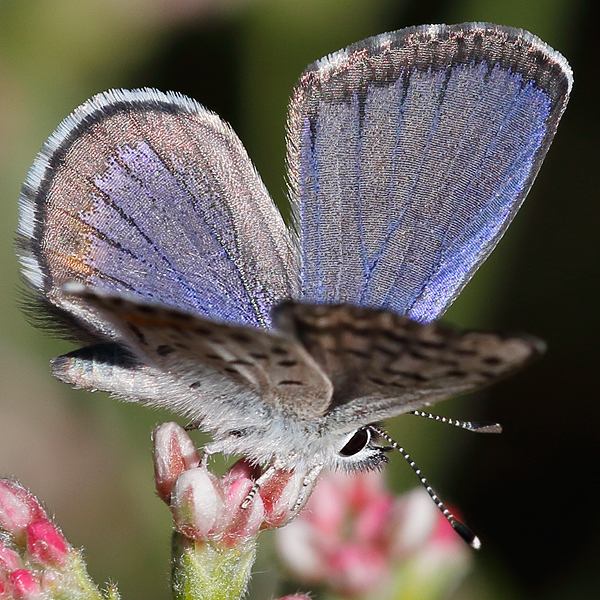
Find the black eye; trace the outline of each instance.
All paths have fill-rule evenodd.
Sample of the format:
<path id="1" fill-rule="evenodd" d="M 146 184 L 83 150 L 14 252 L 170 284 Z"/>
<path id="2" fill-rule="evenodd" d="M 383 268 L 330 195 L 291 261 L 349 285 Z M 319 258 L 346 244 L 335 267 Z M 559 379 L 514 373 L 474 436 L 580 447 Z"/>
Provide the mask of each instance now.
<path id="1" fill-rule="evenodd" d="M 363 428 L 355 432 L 355 433 L 348 442 L 339 452 L 342 456 L 352 456 L 364 449 L 372 437 L 368 428 Z"/>

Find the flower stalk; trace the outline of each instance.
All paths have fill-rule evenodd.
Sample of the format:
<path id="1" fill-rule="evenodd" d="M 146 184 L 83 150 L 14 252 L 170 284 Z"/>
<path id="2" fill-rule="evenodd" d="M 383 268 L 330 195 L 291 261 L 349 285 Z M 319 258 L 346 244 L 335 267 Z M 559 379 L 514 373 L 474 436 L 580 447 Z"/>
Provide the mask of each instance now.
<path id="1" fill-rule="evenodd" d="M 256 543 L 252 542 L 232 547 L 225 547 L 206 541 L 195 540 L 175 531 L 173 535 L 172 560 L 172 587 L 174 600 L 237 600 L 245 594 L 256 555 Z"/>

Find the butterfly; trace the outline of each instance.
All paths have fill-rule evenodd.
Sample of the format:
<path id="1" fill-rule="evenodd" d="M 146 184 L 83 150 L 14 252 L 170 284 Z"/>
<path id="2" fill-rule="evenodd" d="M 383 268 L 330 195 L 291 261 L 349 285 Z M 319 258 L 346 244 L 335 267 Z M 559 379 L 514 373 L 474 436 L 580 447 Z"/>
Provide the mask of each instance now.
<path id="1" fill-rule="evenodd" d="M 79 388 L 106 391 L 125 400 L 169 409 L 188 418 L 213 438 L 204 451 L 240 454 L 257 464 L 314 474 L 324 467 L 356 470 L 380 467 L 390 448 L 376 443 L 387 436 L 376 423 L 459 394 L 479 389 L 517 370 L 543 350 L 543 344 L 531 336 L 459 331 L 437 321 L 496 245 L 528 193 L 554 135 L 572 87 L 572 73 L 566 59 L 529 32 L 490 24 L 418 26 L 366 39 L 309 65 L 292 92 L 287 127 L 287 167 L 293 225 L 287 227 L 234 131 L 216 115 L 182 94 L 147 89 L 107 91 L 90 99 L 68 116 L 47 140 L 29 172 L 21 193 L 18 248 L 24 279 L 42 309 L 86 346 L 51 361 L 54 376 Z"/>

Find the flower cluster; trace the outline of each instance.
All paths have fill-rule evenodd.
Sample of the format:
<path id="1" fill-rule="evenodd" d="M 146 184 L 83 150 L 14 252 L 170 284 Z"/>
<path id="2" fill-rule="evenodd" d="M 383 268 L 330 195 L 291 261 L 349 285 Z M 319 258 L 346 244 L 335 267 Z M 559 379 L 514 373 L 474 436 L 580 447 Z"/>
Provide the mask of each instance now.
<path id="1" fill-rule="evenodd" d="M 210 472 L 184 429 L 175 423 L 165 423 L 156 428 L 154 435 L 154 461 L 157 492 L 170 508 L 176 532 L 173 541 L 173 571 L 172 585 L 177 597 L 187 600 L 237 600 L 244 595 L 256 554 L 256 540 L 261 530 L 280 527 L 291 521 L 301 510 L 312 488 L 313 482 L 302 473 L 272 469 L 261 476 L 258 470 L 242 458 L 220 479 Z M 260 487 L 255 483 L 260 476 Z"/>
<path id="2" fill-rule="evenodd" d="M 470 563 L 470 551 L 437 509 L 425 491 L 418 489 L 397 498 L 385 490 L 383 474 L 376 472 L 354 475 L 327 473 L 322 476 L 307 505 L 306 509 L 294 522 L 277 532 L 277 544 L 280 555 L 293 576 L 301 582 L 324 586 L 336 595 L 347 598 L 376 597 L 381 600 L 388 598 L 436 598 L 447 592 L 463 578 Z"/>
<path id="3" fill-rule="evenodd" d="M 60 530 L 50 519 L 36 497 L 18 483 L 6 479 L 0 481 L 0 599 L 35 600 L 42 598 L 78 598 L 92 600 L 98 600 L 102 597 L 87 575 L 80 554 L 67 541 Z M 115 588 L 108 592 L 111 598 L 119 598 Z"/>
<path id="4" fill-rule="evenodd" d="M 169 506 L 173 516 L 175 528 L 186 537 L 196 540 L 210 542 L 224 548 L 230 548 L 254 541 L 261 530 L 277 528 L 289 523 L 305 505 L 298 498 L 308 497 L 310 491 L 303 474 L 290 471 L 273 471 L 267 479 L 262 478 L 260 487 L 255 486 L 260 471 L 243 459 L 234 464 L 223 477 L 217 478 L 201 460 L 195 447 L 185 430 L 176 423 L 170 422 L 158 426 L 154 434 L 154 458 L 156 487 L 159 495 Z"/>

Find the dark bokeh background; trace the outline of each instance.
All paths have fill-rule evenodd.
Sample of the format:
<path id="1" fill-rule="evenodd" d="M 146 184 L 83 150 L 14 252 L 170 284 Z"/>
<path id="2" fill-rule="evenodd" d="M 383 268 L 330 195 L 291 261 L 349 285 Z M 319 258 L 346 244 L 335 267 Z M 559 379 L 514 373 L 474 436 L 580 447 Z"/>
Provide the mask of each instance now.
<path id="1" fill-rule="evenodd" d="M 438 410 L 449 416 L 498 420 L 505 426 L 502 436 L 476 436 L 412 418 L 397 419 L 390 429 L 411 452 L 441 495 L 457 506 L 484 543 L 473 573 L 457 595 L 463 598 L 598 598 L 600 516 L 594 486 L 600 460 L 598 371 L 600 362 L 599 261 L 600 200 L 597 183 L 599 130 L 597 58 L 593 0 L 266 0 L 62 0 L 1 0 L 0 15 L 0 475 L 15 474 L 45 500 L 74 544 L 84 546 L 95 579 L 118 581 L 125 598 L 167 598 L 169 517 L 153 494 L 149 434 L 153 425 L 169 416 L 122 404 L 99 394 L 77 393 L 50 379 L 48 358 L 69 349 L 28 326 L 17 308 L 18 267 L 11 249 L 20 183 L 41 144 L 63 117 L 89 96 L 110 87 L 152 86 L 177 90 L 194 97 L 233 124 L 277 202 L 284 205 L 284 127 L 287 98 L 295 80 L 309 62 L 367 36 L 415 24 L 485 20 L 529 29 L 568 57 L 575 73 L 575 89 L 553 146 L 528 201 L 501 244 L 446 317 L 461 326 L 530 331 L 547 341 L 550 349 L 542 361 L 483 396 L 452 400 Z M 390 467 L 390 482 L 399 490 L 415 483 L 399 456 Z"/>

